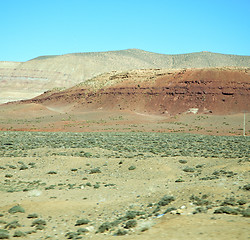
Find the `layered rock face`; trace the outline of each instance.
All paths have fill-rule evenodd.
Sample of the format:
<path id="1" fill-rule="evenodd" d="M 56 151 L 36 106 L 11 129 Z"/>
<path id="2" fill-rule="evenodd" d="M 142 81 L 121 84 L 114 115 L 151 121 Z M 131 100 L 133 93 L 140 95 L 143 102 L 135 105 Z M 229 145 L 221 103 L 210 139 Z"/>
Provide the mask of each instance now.
<path id="1" fill-rule="evenodd" d="M 23 63 L 1 62 L 0 67 L 0 104 L 5 102 L 23 99 L 34 97 L 42 93 L 46 89 L 50 89 L 56 87 L 68 87 L 72 86 L 69 79 L 70 79 L 69 75 L 61 72 L 56 71 L 42 70 L 34 68 L 24 68 Z"/>
<path id="2" fill-rule="evenodd" d="M 134 69 L 141 69 L 160 68 L 171 69 L 194 68 L 221 67 L 227 66 L 246 67 L 250 67 L 250 56 L 245 56 L 229 55 L 207 52 L 202 52 L 196 53 L 171 55 L 154 53 L 136 49 L 127 49 L 127 50 L 103 52 L 77 53 L 54 56 L 41 56 L 26 62 L 0 62 L 0 103 L 16 100 L 31 98 L 40 94 L 45 91 L 55 88 L 67 88 L 97 76 L 101 74 L 113 71 L 128 71 Z"/>
<path id="3" fill-rule="evenodd" d="M 209 68 L 207 69 L 196 69 L 170 70 L 159 69 L 141 70 L 135 70 L 123 73 L 111 73 L 102 75 L 85 83 L 64 91 L 56 92 L 48 92 L 38 97 L 28 101 L 40 103 L 46 105 L 65 105 L 69 104 L 74 105 L 74 108 L 89 110 L 101 109 L 114 110 L 126 110 L 144 113 L 163 114 L 173 115 L 181 113 L 201 113 L 230 114 L 242 112 L 249 112 L 250 108 L 249 104 L 250 100 L 250 69 L 244 68 L 240 69 L 232 68 Z"/>

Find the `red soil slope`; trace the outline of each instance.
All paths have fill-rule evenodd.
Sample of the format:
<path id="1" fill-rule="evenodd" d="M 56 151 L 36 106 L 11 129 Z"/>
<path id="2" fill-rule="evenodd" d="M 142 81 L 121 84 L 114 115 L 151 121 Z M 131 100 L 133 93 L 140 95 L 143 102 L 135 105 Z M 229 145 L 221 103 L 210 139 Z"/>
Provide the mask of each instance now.
<path id="1" fill-rule="evenodd" d="M 173 115 L 190 111 L 190 109 L 196 110 L 200 113 L 227 114 L 239 113 L 244 111 L 249 112 L 250 108 L 250 69 L 210 68 L 206 69 L 187 69 L 175 71 L 167 70 L 160 74 L 157 74 L 157 68 L 155 71 L 149 70 L 143 70 L 145 81 L 142 77 L 138 78 L 138 74 L 134 71 L 121 74 L 110 75 L 105 81 L 113 80 L 116 83 L 108 87 L 93 90 L 87 85 L 83 85 L 59 92 L 48 92 L 33 99 L 21 102 L 24 103 L 39 103 L 48 106 L 59 105 L 74 105 L 73 109 L 92 110 L 98 109 L 117 110 L 129 110 L 139 112 L 144 112 L 158 114 L 168 114 Z M 98 81 L 104 81 L 101 76 Z"/>

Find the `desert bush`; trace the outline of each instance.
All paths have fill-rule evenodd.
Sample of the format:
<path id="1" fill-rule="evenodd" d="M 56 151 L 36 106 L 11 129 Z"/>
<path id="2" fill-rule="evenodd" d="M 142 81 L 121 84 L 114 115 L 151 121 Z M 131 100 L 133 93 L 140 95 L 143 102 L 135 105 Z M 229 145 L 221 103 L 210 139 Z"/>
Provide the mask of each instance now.
<path id="1" fill-rule="evenodd" d="M 38 218 L 38 214 L 34 213 L 32 214 L 30 214 L 26 217 L 29 218 Z"/>
<path id="2" fill-rule="evenodd" d="M 54 175 L 52 174 L 57 174 L 57 172 L 55 171 L 50 171 L 46 174 Z"/>
<path id="3" fill-rule="evenodd" d="M 230 198 L 226 198 L 221 204 L 221 206 L 225 206 L 229 205 L 233 206 L 237 205 L 236 200 L 236 199 L 232 197 Z"/>
<path id="4" fill-rule="evenodd" d="M 8 230 L 0 229 L 0 239 L 9 239 L 10 238 L 9 233 L 9 231 Z"/>
<path id="5" fill-rule="evenodd" d="M 236 202 L 240 205 L 243 205 L 247 203 L 248 202 L 244 199 L 240 199 Z"/>
<path id="6" fill-rule="evenodd" d="M 248 191 L 250 190 L 250 184 L 247 184 L 243 186 L 242 189 Z"/>
<path id="7" fill-rule="evenodd" d="M 109 222 L 104 222 L 106 223 L 101 224 L 98 229 L 97 233 L 104 233 L 104 232 L 109 230 L 112 226 L 113 225 Z"/>
<path id="8" fill-rule="evenodd" d="M 165 196 L 158 202 L 158 206 L 165 206 L 169 204 L 170 203 L 175 200 L 175 197 L 171 196 Z"/>
<path id="9" fill-rule="evenodd" d="M 28 168 L 29 167 L 25 165 L 21 165 L 23 166 L 20 166 L 19 170 L 27 170 Z"/>
<path id="10" fill-rule="evenodd" d="M 10 213 L 16 213 L 20 212 L 21 213 L 25 213 L 25 212 L 24 208 L 19 205 L 15 205 L 17 206 L 14 206 L 7 211 Z"/>
<path id="11" fill-rule="evenodd" d="M 113 235 L 118 236 L 123 236 L 127 234 L 129 232 L 126 230 L 122 229 L 118 229 L 116 233 Z"/>
<path id="12" fill-rule="evenodd" d="M 90 221 L 87 219 L 79 219 L 81 220 L 77 220 L 75 226 L 78 226 L 88 224 Z"/>
<path id="13" fill-rule="evenodd" d="M 34 220 L 31 225 L 31 227 L 35 226 L 44 225 L 42 226 L 46 225 L 46 221 L 42 219 L 36 219 L 38 220 Z"/>
<path id="14" fill-rule="evenodd" d="M 212 203 L 205 198 L 209 198 L 208 197 L 207 195 L 204 195 L 200 198 L 196 196 L 192 195 L 191 194 L 190 200 L 193 201 L 194 204 L 198 206 L 210 205 Z"/>
<path id="15" fill-rule="evenodd" d="M 133 219 L 134 220 L 131 220 L 127 221 L 124 227 L 125 228 L 127 229 L 135 227 L 137 225 L 137 221 Z"/>
<path id="16" fill-rule="evenodd" d="M 101 173 L 101 170 L 98 168 L 92 168 L 94 169 L 90 169 L 89 174 L 100 173 Z"/>
<path id="17" fill-rule="evenodd" d="M 89 232 L 89 230 L 85 228 L 79 228 L 78 230 L 77 228 L 77 233 L 81 234 Z"/>
<path id="18" fill-rule="evenodd" d="M 195 169 L 190 167 L 187 167 L 182 170 L 185 172 L 191 173 L 195 172 Z"/>
<path id="19" fill-rule="evenodd" d="M 81 233 L 73 232 L 67 232 L 65 235 L 66 238 L 69 239 L 77 239 L 77 238 L 80 234 Z"/>
<path id="20" fill-rule="evenodd" d="M 135 170 L 136 168 L 137 167 L 133 165 L 129 167 L 128 170 Z"/>
<path id="21" fill-rule="evenodd" d="M 230 207 L 226 206 L 222 206 L 224 207 L 221 207 L 215 210 L 214 213 L 215 214 L 220 214 L 224 213 L 228 214 L 237 215 L 239 214 L 239 210 L 238 209 L 234 209 Z"/>
<path id="22" fill-rule="evenodd" d="M 164 214 L 168 213 L 172 211 L 177 210 L 177 208 L 173 207 L 171 207 L 167 209 L 162 213 Z"/>
<path id="23" fill-rule="evenodd" d="M 176 180 L 174 181 L 176 182 L 185 182 L 185 180 L 181 178 L 180 178 Z"/>
<path id="24" fill-rule="evenodd" d="M 187 162 L 187 160 L 180 159 L 179 162 L 179 163 L 184 164 L 188 163 Z"/>
<path id="25" fill-rule="evenodd" d="M 199 207 L 198 206 L 195 210 L 194 212 L 193 210 L 193 214 L 202 213 L 206 213 L 207 212 L 207 208 Z"/>
<path id="26" fill-rule="evenodd" d="M 55 189 L 56 185 L 49 185 L 51 186 L 45 187 L 45 190 L 50 190 Z"/>
<path id="27" fill-rule="evenodd" d="M 9 165 L 8 164 L 9 168 L 13 169 L 16 169 L 17 167 L 13 165 Z"/>
<path id="28" fill-rule="evenodd" d="M 250 208 L 246 208 L 248 209 L 242 211 L 242 216 L 245 217 L 250 217 Z"/>
<path id="29" fill-rule="evenodd" d="M 3 228 L 10 230 L 10 229 L 14 229 L 18 227 L 22 227 L 21 226 L 17 220 L 15 220 L 11 222 L 4 226 L 6 227 Z"/>
<path id="30" fill-rule="evenodd" d="M 6 178 L 10 178 L 14 176 L 11 174 L 6 174 L 5 176 Z"/>
<path id="31" fill-rule="evenodd" d="M 25 233 L 19 230 L 18 230 L 14 232 L 13 237 L 24 237 L 27 235 Z"/>
<path id="32" fill-rule="evenodd" d="M 96 189 L 100 188 L 100 184 L 96 183 L 96 185 L 95 183 L 93 187 Z"/>

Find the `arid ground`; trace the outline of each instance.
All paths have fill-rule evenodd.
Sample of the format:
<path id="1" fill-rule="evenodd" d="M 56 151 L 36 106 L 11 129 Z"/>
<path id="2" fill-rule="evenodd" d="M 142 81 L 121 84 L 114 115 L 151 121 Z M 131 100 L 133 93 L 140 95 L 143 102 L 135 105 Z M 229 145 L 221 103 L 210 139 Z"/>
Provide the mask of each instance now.
<path id="1" fill-rule="evenodd" d="M 181 239 L 249 239 L 249 169 L 249 137 L 237 136 L 211 136 L 198 134 L 172 133 L 146 133 L 134 132 L 125 133 L 105 132 L 94 133 L 1 131 L 0 136 L 1 145 L 0 168 L 1 185 L 0 214 L 0 236 L 20 236 L 21 239 Z"/>
<path id="2" fill-rule="evenodd" d="M 1 62 L 0 67 L 0 103 L 20 99 L 24 100 L 0 105 L 0 239 L 123 239 L 210 240 L 249 239 L 250 194 L 249 169 L 250 143 L 250 80 L 249 57 L 206 53 L 185 54 L 178 56 L 167 56 L 133 49 L 118 52 L 75 54 L 60 56 L 45 56 L 23 63 Z"/>
<path id="3" fill-rule="evenodd" d="M 243 136 L 244 113 L 224 115 L 182 113 L 174 116 L 158 115 L 128 111 L 105 111 L 100 109 L 95 111 L 68 111 L 64 106 L 50 107 L 35 103 L 2 105 L 0 112 L 0 147 L 0 192 L 0 236 L 23 239 L 159 239 L 211 239 L 249 239 L 249 155 L 249 113 L 245 114 L 245 136 Z M 20 212 L 14 212 L 12 207 L 21 207 Z"/>

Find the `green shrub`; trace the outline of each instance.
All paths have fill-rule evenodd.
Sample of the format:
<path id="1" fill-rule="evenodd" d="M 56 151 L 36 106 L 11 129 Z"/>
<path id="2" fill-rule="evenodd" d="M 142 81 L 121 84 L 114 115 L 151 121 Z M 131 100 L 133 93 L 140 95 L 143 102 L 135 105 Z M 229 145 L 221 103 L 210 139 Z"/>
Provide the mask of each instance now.
<path id="1" fill-rule="evenodd" d="M 101 233 L 105 233 L 104 232 L 109 230 L 112 226 L 113 225 L 109 222 L 104 222 L 106 223 L 101 224 L 99 227 L 97 232 Z"/>
<path id="2" fill-rule="evenodd" d="M 46 174 L 49 174 L 54 175 L 52 174 L 57 174 L 57 172 L 55 171 L 50 171 Z"/>
<path id="3" fill-rule="evenodd" d="M 188 163 L 187 162 L 187 160 L 180 159 L 179 162 L 179 163 L 184 164 Z"/>
<path id="4" fill-rule="evenodd" d="M 219 208 L 214 211 L 215 214 L 220 214 L 224 213 L 228 214 L 237 215 L 239 214 L 239 210 L 238 209 L 234 209 L 227 206 L 222 206 L 224 207 Z"/>
<path id="5" fill-rule="evenodd" d="M 129 167 L 128 170 L 135 170 L 136 168 L 137 167 L 133 165 Z"/>
<path id="6" fill-rule="evenodd" d="M 182 170 L 185 172 L 191 172 L 189 173 L 195 172 L 195 169 L 190 167 L 187 167 Z"/>
<path id="7" fill-rule="evenodd" d="M 77 220 L 75 226 L 78 226 L 88 224 L 90 221 L 87 219 L 79 219 L 81 220 Z"/>
<path id="8" fill-rule="evenodd" d="M 15 220 L 7 224 L 4 228 L 10 230 L 10 229 L 14 229 L 18 227 L 22 227 L 21 226 L 17 220 Z"/>
<path id="9" fill-rule="evenodd" d="M 127 221 L 124 227 L 125 228 L 127 229 L 135 227 L 137 225 L 137 221 L 135 220 L 130 220 L 128 221 Z"/>
<path id="10" fill-rule="evenodd" d="M 89 230 L 85 228 L 79 228 L 78 230 L 77 228 L 77 233 L 81 234 L 89 232 Z"/>
<path id="11" fill-rule="evenodd" d="M 242 216 L 245 217 L 250 217 L 250 208 L 246 208 L 248 209 L 242 211 Z"/>
<path id="12" fill-rule="evenodd" d="M 31 225 L 31 227 L 41 225 L 46 225 L 46 221 L 42 219 L 36 219 L 38 220 L 34 220 Z"/>
<path id="13" fill-rule="evenodd" d="M 9 231 L 2 229 L 0 229 L 0 239 L 9 239 Z"/>
<path id="14" fill-rule="evenodd" d="M 165 206 L 169 204 L 170 203 L 175 200 L 175 197 L 171 196 L 164 196 L 158 203 L 159 206 Z"/>
<path id="15" fill-rule="evenodd" d="M 16 213 L 20 212 L 21 213 L 25 213 L 24 207 L 23 209 L 20 205 L 15 205 L 17 206 L 14 206 L 7 211 L 10 213 Z"/>
<path id="16" fill-rule="evenodd" d="M 38 218 L 38 214 L 34 213 L 32 214 L 30 214 L 26 217 L 29 218 Z"/>
<path id="17" fill-rule="evenodd" d="M 27 235 L 23 232 L 18 230 L 16 232 L 15 230 L 13 237 L 24 237 Z"/>
<path id="18" fill-rule="evenodd" d="M 98 168 L 93 168 L 92 170 L 91 168 L 89 174 L 100 173 L 101 173 L 101 170 Z"/>
<path id="19" fill-rule="evenodd" d="M 123 236 L 127 234 L 129 232 L 127 230 L 119 229 L 118 230 L 115 234 L 115 236 Z"/>

